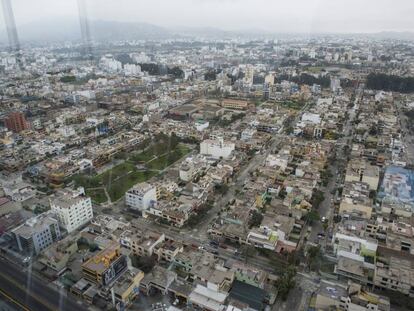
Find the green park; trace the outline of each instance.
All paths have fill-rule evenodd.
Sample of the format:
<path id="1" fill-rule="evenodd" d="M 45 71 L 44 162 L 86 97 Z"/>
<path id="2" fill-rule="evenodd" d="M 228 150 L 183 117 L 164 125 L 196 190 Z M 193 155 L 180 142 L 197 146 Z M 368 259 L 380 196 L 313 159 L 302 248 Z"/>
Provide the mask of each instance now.
<path id="1" fill-rule="evenodd" d="M 155 176 L 160 174 L 167 168 L 190 152 L 191 148 L 186 145 L 179 143 L 177 138 L 173 136 L 169 137 L 165 135 L 159 135 L 146 146 L 143 151 L 129 154 L 122 154 L 123 162 L 112 167 L 101 174 L 91 175 L 82 174 L 74 176 L 72 179 L 77 186 L 84 186 L 87 195 L 91 197 L 94 202 L 98 204 L 104 203 L 108 201 L 115 202 L 122 198 L 126 191 L 136 184 L 142 182 L 146 181 Z"/>

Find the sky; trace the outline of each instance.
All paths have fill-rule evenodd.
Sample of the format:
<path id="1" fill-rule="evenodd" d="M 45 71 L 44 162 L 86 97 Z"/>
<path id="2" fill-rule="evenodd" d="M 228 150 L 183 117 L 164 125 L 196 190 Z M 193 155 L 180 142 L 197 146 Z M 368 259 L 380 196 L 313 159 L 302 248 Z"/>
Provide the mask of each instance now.
<path id="1" fill-rule="evenodd" d="M 87 2 L 88 14 L 91 19 L 149 23 L 165 27 L 212 27 L 227 30 L 260 30 L 277 33 L 337 33 L 367 33 L 385 31 L 414 31 L 414 0 L 262 0 L 84 0 Z M 62 18 L 77 18 L 77 0 L 11 0 L 13 5 L 17 25 L 29 24 L 40 20 Z M 4 27 L 4 16 L 0 13 L 0 29 Z"/>

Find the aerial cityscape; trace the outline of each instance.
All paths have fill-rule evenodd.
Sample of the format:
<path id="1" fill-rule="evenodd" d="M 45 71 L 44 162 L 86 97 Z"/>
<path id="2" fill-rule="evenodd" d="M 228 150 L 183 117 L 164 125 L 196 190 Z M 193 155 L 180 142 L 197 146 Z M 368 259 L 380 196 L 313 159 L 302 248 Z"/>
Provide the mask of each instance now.
<path id="1" fill-rule="evenodd" d="M 182 0 L 135 1 L 54 0 L 1 0 L 0 51 L 0 311 L 86 310 L 215 311 L 403 311 L 414 310 L 414 24 L 414 2 L 381 0 L 366 21 L 348 9 L 319 1 L 276 1 L 266 9 L 264 0 Z M 313 28 L 303 32 L 298 19 L 310 3 L 319 2 Z M 360 6 L 366 14 L 377 2 L 370 0 Z M 325 19 L 331 10 L 338 10 L 337 22 Z M 288 22 L 281 16 L 297 5 Z M 48 16 L 57 8 L 61 8 L 52 21 Z"/>

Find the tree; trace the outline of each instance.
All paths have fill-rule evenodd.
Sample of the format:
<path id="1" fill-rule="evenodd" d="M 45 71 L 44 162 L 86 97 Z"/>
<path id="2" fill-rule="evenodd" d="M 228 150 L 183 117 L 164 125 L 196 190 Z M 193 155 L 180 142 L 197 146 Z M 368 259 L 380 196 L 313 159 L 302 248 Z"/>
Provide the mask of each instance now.
<path id="1" fill-rule="evenodd" d="M 403 77 L 394 75 L 390 75 L 378 73 L 370 73 L 367 77 L 366 81 L 366 85 L 368 89 L 391 91 L 403 93 L 407 93 L 414 92 L 414 77 Z"/>
<path id="2" fill-rule="evenodd" d="M 89 243 L 87 239 L 83 237 L 82 237 L 77 240 L 77 245 L 79 249 L 88 249 L 89 247 Z"/>
<path id="3" fill-rule="evenodd" d="M 303 72 L 300 76 L 296 76 L 288 78 L 289 81 L 294 82 L 298 84 L 304 84 L 312 86 L 313 84 L 317 84 L 322 86 L 323 87 L 329 87 L 330 85 L 330 77 L 328 76 L 323 76 L 315 77 L 315 76 L 304 73 Z"/>
<path id="4" fill-rule="evenodd" d="M 151 256 L 144 256 L 140 257 L 136 255 L 131 255 L 131 260 L 132 266 L 141 270 L 145 273 L 147 273 L 151 271 L 155 265 L 155 259 Z"/>
<path id="5" fill-rule="evenodd" d="M 323 186 L 327 186 L 331 177 L 333 176 L 330 170 L 328 169 L 321 171 L 320 175 L 321 177 L 322 184 Z"/>
<path id="6" fill-rule="evenodd" d="M 241 252 L 242 254 L 245 258 L 245 263 L 247 263 L 250 258 L 256 253 L 256 251 L 255 247 L 249 244 L 246 244 L 241 247 Z"/>
<path id="7" fill-rule="evenodd" d="M 210 71 L 206 73 L 205 72 L 204 79 L 207 81 L 212 81 L 216 80 L 216 72 L 214 71 Z"/>
<path id="8" fill-rule="evenodd" d="M 98 250 L 99 250 L 99 246 L 97 244 L 93 243 L 92 242 L 89 246 L 89 250 L 90 252 L 94 252 Z"/>
<path id="9" fill-rule="evenodd" d="M 295 266 L 291 265 L 289 266 L 288 266 L 284 274 L 279 279 L 277 284 L 278 296 L 284 301 L 286 300 L 291 289 L 293 289 L 295 285 L 295 280 L 296 270 Z"/>
<path id="10" fill-rule="evenodd" d="M 313 208 L 316 209 L 318 209 L 320 205 L 324 200 L 324 195 L 322 191 L 315 189 L 314 190 L 311 199 L 311 203 Z"/>
<path id="11" fill-rule="evenodd" d="M 322 254 L 320 246 L 319 245 L 317 246 L 312 246 L 308 248 L 307 253 L 307 265 L 310 270 L 316 270 L 322 257 Z"/>
<path id="12" fill-rule="evenodd" d="M 168 74 L 170 74 L 174 76 L 174 78 L 176 78 L 180 79 L 184 78 L 184 71 L 178 67 L 176 66 L 172 68 L 170 68 L 172 69 L 168 68 Z"/>
<path id="13" fill-rule="evenodd" d="M 280 190 L 278 194 L 278 197 L 281 199 L 285 199 L 285 198 L 287 194 L 287 193 L 285 188 L 284 188 Z"/>
<path id="14" fill-rule="evenodd" d="M 261 226 L 260 225 L 263 219 L 263 215 L 259 212 L 255 210 L 254 210 L 251 216 L 249 223 L 249 228 Z"/>
<path id="15" fill-rule="evenodd" d="M 34 214 L 37 215 L 38 215 L 44 212 L 45 210 L 44 208 L 38 205 L 37 205 L 34 210 Z"/>
<path id="16" fill-rule="evenodd" d="M 76 77 L 74 76 L 65 76 L 61 77 L 60 81 L 64 83 L 71 83 L 76 81 Z"/>
<path id="17" fill-rule="evenodd" d="M 307 218 L 310 225 L 311 225 L 315 222 L 319 221 L 320 220 L 320 216 L 318 212 L 314 210 L 312 210 L 307 214 Z"/>
<path id="18" fill-rule="evenodd" d="M 225 184 L 220 184 L 215 186 L 215 190 L 220 194 L 222 195 L 226 194 L 228 190 L 228 186 Z"/>

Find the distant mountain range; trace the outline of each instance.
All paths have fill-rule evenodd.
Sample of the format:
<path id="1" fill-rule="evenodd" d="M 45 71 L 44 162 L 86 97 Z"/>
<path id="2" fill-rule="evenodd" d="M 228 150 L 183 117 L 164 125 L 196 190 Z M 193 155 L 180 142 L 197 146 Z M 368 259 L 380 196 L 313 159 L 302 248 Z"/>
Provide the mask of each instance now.
<path id="1" fill-rule="evenodd" d="M 162 39 L 184 37 L 225 38 L 235 37 L 254 38 L 274 37 L 285 38 L 293 35 L 300 36 L 301 34 L 274 33 L 258 29 L 253 29 L 233 31 L 228 31 L 212 27 L 178 27 L 166 28 L 147 23 L 109 21 L 95 20 L 90 22 L 90 28 L 93 40 L 98 41 L 129 40 Z M 50 19 L 34 22 L 19 27 L 18 30 L 19 37 L 22 42 L 46 42 L 69 41 L 77 41 L 81 39 L 79 21 L 73 18 Z M 414 32 L 380 32 L 368 34 L 352 34 L 354 36 L 362 36 L 383 39 L 393 39 L 414 40 Z M 5 30 L 0 30 L 0 42 L 7 42 L 7 36 Z M 351 36 L 346 34 L 341 34 L 341 36 Z M 309 34 L 303 34 L 303 36 L 309 36 Z"/>
<path id="2" fill-rule="evenodd" d="M 155 25 L 144 23 L 138 23 L 97 20 L 89 22 L 92 39 L 96 41 L 129 40 L 154 39 L 162 39 L 171 37 L 172 35 L 169 31 L 164 28 Z M 18 27 L 18 32 L 19 38 L 22 42 L 26 41 L 31 42 L 77 41 L 81 39 L 81 35 L 79 21 L 75 19 L 67 19 L 51 20 L 34 22 Z M 0 33 L 0 41 L 6 42 L 8 37 L 4 29 Z"/>

